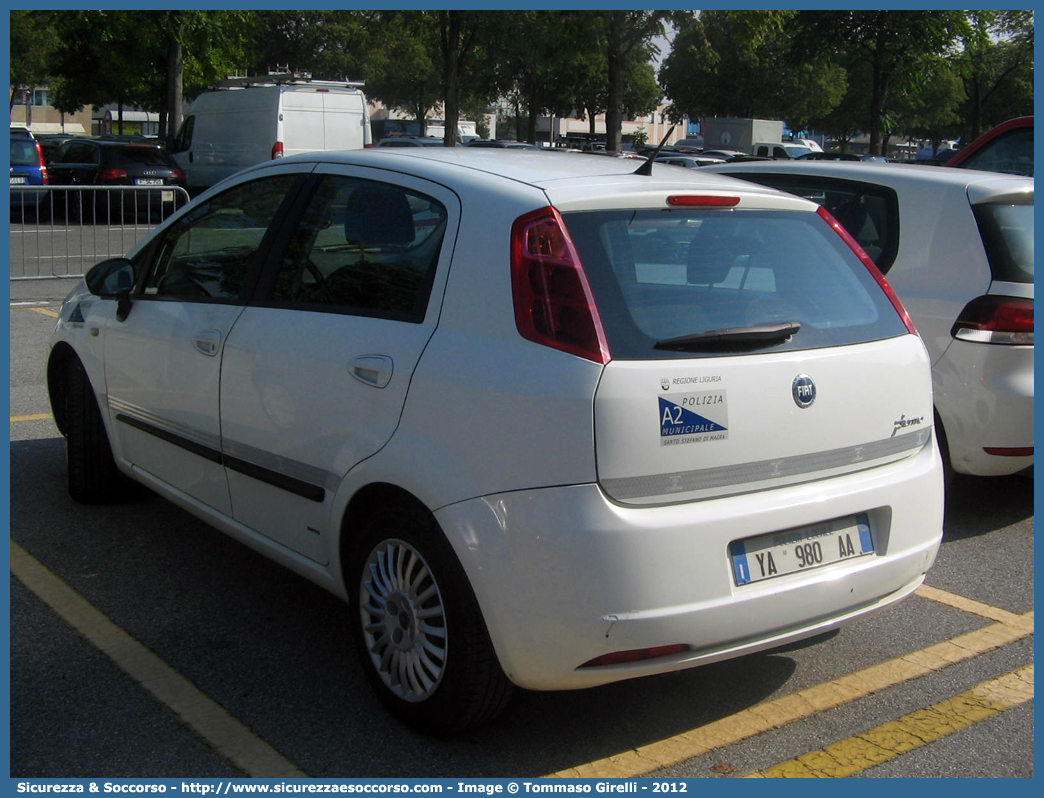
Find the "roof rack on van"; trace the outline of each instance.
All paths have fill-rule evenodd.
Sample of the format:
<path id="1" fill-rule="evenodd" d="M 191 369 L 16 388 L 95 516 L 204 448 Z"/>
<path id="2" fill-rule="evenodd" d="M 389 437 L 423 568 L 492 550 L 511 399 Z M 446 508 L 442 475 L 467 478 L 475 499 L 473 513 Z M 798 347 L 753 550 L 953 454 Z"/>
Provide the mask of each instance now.
<path id="1" fill-rule="evenodd" d="M 216 89 L 231 88 L 245 88 L 253 86 L 292 85 L 307 85 L 320 87 L 363 88 L 365 83 L 361 81 L 343 81 L 313 80 L 308 73 L 271 73 L 263 76 L 251 76 L 231 77 L 214 83 L 212 87 Z"/>

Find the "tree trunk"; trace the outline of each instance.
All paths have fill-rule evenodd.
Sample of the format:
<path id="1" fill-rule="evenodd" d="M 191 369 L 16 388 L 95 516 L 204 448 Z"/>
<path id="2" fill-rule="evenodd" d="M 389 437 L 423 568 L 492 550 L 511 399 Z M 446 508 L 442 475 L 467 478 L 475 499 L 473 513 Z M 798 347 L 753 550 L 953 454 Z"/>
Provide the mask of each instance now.
<path id="1" fill-rule="evenodd" d="M 171 33 L 167 51 L 167 76 L 166 107 L 167 113 L 163 128 L 159 131 L 161 139 L 168 135 L 175 135 L 181 123 L 183 115 L 183 51 L 181 40 L 183 33 L 183 25 L 179 15 L 175 22 L 175 30 Z"/>
<path id="2" fill-rule="evenodd" d="M 626 55 L 622 25 L 622 16 L 628 12 L 622 11 L 609 11 L 608 60 L 608 94 L 606 116 L 606 150 L 611 151 L 619 151 L 621 147 L 623 93 Z"/>
<path id="3" fill-rule="evenodd" d="M 443 11 L 439 14 L 442 20 L 441 31 L 444 62 L 445 110 L 445 121 L 444 146 L 451 147 L 456 146 L 459 115 L 460 97 L 459 73 L 461 50 L 461 36 L 462 26 L 461 11 Z"/>

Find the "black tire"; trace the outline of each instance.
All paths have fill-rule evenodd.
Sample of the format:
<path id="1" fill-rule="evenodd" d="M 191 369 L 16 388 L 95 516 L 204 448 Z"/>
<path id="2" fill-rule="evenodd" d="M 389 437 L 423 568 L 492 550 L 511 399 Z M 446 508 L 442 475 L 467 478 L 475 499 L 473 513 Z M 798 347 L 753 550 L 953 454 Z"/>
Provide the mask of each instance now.
<path id="1" fill-rule="evenodd" d="M 104 424 L 93 389 L 81 362 L 74 357 L 68 365 L 66 388 L 66 437 L 68 488 L 70 495 L 75 501 L 86 504 L 94 504 L 112 501 L 116 498 L 119 477 Z"/>
<path id="2" fill-rule="evenodd" d="M 361 666 L 382 704 L 397 718 L 414 729 L 440 736 L 464 731 L 490 721 L 504 709 L 514 689 L 502 671 L 468 580 L 434 519 L 420 507 L 406 506 L 383 509 L 373 514 L 362 524 L 349 571 L 349 592 L 355 602 L 351 609 L 352 627 Z"/>
<path id="3" fill-rule="evenodd" d="M 934 429 L 942 460 L 944 477 L 944 487 L 948 493 L 952 483 L 955 473 L 951 461 L 947 438 L 945 431 L 940 418 L 936 411 L 934 414 Z"/>

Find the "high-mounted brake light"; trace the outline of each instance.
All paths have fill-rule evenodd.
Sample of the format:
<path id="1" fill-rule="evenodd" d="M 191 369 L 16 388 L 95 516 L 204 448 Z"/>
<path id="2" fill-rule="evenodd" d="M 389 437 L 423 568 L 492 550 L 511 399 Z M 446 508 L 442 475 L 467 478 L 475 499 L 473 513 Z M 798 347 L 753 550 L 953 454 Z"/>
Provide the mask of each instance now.
<path id="1" fill-rule="evenodd" d="M 883 274 L 854 237 L 821 205 L 817 212 L 836 232 L 859 259 L 882 288 L 911 334 L 917 334 L 916 328 L 909 314 Z"/>
<path id="2" fill-rule="evenodd" d="M 599 364 L 606 364 L 610 358 L 608 346 L 592 293 L 578 255 L 558 211 L 549 206 L 519 217 L 513 224 L 511 238 L 511 267 L 515 315 L 518 331 L 525 339 L 588 359 Z"/>
<path id="3" fill-rule="evenodd" d="M 1034 340 L 1034 304 L 1032 299 L 990 295 L 985 295 L 972 300 L 960 314 L 951 331 L 953 337 L 960 340 L 989 344 L 1033 346 Z"/>
<path id="4" fill-rule="evenodd" d="M 271 152 L 271 159 L 275 159 L 282 158 L 284 154 L 283 142 L 277 140 L 273 145 Z"/>
<path id="5" fill-rule="evenodd" d="M 668 204 L 675 207 L 733 207 L 739 204 L 740 198 L 735 196 L 691 195 L 672 195 L 667 198 Z"/>

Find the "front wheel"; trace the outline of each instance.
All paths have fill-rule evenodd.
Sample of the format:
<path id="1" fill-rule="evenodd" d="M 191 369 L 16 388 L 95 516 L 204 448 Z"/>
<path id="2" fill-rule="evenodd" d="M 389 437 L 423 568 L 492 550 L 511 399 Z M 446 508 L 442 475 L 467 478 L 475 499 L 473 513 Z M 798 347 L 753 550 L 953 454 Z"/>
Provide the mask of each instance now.
<path id="1" fill-rule="evenodd" d="M 81 362 L 76 358 L 72 358 L 67 366 L 65 400 L 68 489 L 71 497 L 77 502 L 91 504 L 111 501 L 116 497 L 119 477 L 102 417 L 91 383 Z"/>
<path id="2" fill-rule="evenodd" d="M 462 569 L 433 518 L 422 509 L 410 508 L 380 511 L 366 520 L 356 547 L 351 570 L 357 604 L 353 609 L 353 630 L 362 667 L 383 705 L 402 722 L 424 732 L 438 734 L 459 732 L 487 722 L 502 711 L 513 689 L 500 667 L 476 601 Z"/>

